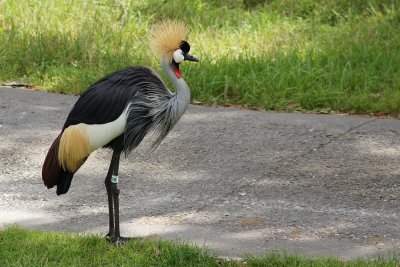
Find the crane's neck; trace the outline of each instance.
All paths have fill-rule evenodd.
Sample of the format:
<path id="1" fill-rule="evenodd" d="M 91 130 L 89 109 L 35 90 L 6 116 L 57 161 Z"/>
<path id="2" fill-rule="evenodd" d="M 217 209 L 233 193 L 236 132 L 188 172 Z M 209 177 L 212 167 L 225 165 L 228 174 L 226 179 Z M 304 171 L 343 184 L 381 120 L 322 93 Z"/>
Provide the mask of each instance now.
<path id="1" fill-rule="evenodd" d="M 183 78 L 181 76 L 179 79 L 174 71 L 174 65 L 172 62 L 168 62 L 164 60 L 162 62 L 162 67 L 164 71 L 167 75 L 168 77 L 171 81 L 175 90 L 174 97 L 170 100 L 174 102 L 173 103 L 176 114 L 176 119 L 179 120 L 179 119 L 183 114 L 187 108 L 190 102 L 190 90 L 187 84 Z"/>

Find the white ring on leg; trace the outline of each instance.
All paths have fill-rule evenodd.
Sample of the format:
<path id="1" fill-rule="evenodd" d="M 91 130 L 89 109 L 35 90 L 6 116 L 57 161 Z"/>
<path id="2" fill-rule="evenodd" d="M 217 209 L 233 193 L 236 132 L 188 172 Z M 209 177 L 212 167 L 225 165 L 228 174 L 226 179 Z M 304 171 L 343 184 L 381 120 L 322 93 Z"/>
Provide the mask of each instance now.
<path id="1" fill-rule="evenodd" d="M 111 182 L 117 184 L 118 183 L 118 179 L 119 179 L 118 175 L 112 175 Z"/>

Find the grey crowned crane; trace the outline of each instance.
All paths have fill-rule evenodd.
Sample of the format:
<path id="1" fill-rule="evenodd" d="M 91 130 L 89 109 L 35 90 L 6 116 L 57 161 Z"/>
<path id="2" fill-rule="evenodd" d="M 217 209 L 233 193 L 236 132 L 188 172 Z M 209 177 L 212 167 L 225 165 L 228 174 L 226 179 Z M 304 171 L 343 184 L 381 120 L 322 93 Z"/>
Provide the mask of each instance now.
<path id="1" fill-rule="evenodd" d="M 49 150 L 45 159 L 42 170 L 42 179 L 47 188 L 57 186 L 56 195 L 67 193 L 74 175 L 92 152 L 102 147 L 111 148 L 113 152 L 108 172 L 105 179 L 105 185 L 108 197 L 109 213 L 109 230 L 107 237 L 114 243 L 120 244 L 128 239 L 120 236 L 119 219 L 119 204 L 118 173 L 120 156 L 123 151 L 126 155 L 136 148 L 147 134 L 153 131 L 156 135 L 151 147 L 156 148 L 166 136 L 184 113 L 190 103 L 190 90 L 182 76 L 179 66 L 184 61 L 199 61 L 195 57 L 189 54 L 190 46 L 187 40 L 188 26 L 180 21 L 161 21 L 153 27 L 149 36 L 150 46 L 160 58 L 162 67 L 175 88 L 175 93 L 171 92 L 158 74 L 150 68 L 142 66 L 128 67 L 102 78 L 89 87 L 79 98 L 69 114 L 61 132 L 55 140 Z"/>

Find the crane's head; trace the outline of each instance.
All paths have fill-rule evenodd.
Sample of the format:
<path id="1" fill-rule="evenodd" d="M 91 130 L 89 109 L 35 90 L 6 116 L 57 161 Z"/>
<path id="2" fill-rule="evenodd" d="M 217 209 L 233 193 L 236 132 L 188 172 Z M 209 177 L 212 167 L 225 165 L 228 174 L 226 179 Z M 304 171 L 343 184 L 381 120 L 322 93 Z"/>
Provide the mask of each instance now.
<path id="1" fill-rule="evenodd" d="M 164 20 L 154 25 L 149 36 L 149 39 L 151 47 L 157 56 L 161 58 L 165 62 L 172 63 L 174 74 L 179 78 L 181 77 L 181 73 L 179 69 L 179 64 L 186 60 L 191 61 L 198 62 L 199 60 L 195 57 L 189 54 L 190 49 L 190 45 L 187 41 L 186 42 L 189 30 L 187 24 L 183 22 L 171 20 Z"/>

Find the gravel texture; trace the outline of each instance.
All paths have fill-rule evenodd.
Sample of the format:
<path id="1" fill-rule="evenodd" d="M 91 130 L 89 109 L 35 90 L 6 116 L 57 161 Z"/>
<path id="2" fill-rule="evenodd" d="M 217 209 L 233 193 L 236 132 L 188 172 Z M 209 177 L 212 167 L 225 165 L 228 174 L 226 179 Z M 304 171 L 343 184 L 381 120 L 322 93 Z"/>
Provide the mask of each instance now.
<path id="1" fill-rule="evenodd" d="M 398 120 L 356 116 L 263 112 L 232 108 L 215 108 L 200 106 L 190 106 L 189 110 L 156 151 L 149 153 L 147 142 L 120 163 L 121 232 L 127 236 L 152 236 L 174 240 L 179 239 L 206 246 L 220 255 L 234 257 L 249 252 L 257 255 L 276 249 L 307 256 L 336 256 L 344 258 L 386 256 L 393 252 L 400 253 L 400 165 L 400 124 Z M 15 223 L 25 228 L 106 234 L 108 227 L 107 199 L 104 181 L 111 155 L 109 150 L 97 150 L 76 174 L 68 194 L 56 197 L 55 190 L 47 190 L 41 182 L 41 166 L 48 149 L 60 130 L 77 97 L 3 87 L 0 90 L 0 228 Z"/>

